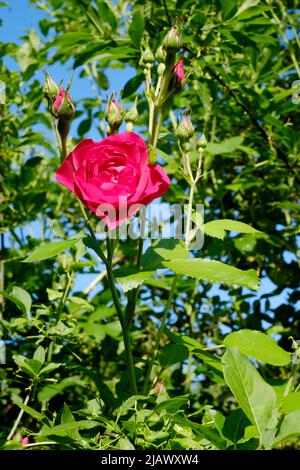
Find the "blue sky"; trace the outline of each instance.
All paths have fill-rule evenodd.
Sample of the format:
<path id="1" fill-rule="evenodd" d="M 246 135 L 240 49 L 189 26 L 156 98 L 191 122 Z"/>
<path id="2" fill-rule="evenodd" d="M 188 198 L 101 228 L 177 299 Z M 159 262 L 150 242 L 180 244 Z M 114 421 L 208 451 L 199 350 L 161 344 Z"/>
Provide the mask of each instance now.
<path id="1" fill-rule="evenodd" d="M 21 45 L 22 41 L 21 37 L 24 33 L 32 28 L 38 31 L 38 23 L 40 19 L 44 17 L 44 13 L 38 10 L 26 0 L 9 0 L 10 6 L 0 9 L 0 13 L 3 23 L 0 29 L 0 39 L 4 42 L 15 42 Z M 71 90 L 73 99 L 77 101 L 84 97 L 93 96 L 94 91 L 92 89 L 88 79 L 77 79 L 80 72 L 80 68 L 75 71 Z M 110 87 L 110 91 L 116 91 L 118 94 L 128 80 L 134 75 L 134 71 L 128 67 L 123 70 L 118 70 L 117 73 L 113 70 L 108 70 L 108 75 Z M 64 78 L 64 83 L 67 83 L 72 73 L 72 59 L 66 64 L 57 64 L 47 68 L 57 82 Z M 263 279 L 261 283 L 261 288 L 258 296 L 268 293 L 270 293 L 274 290 L 275 286 L 269 279 Z M 76 283 L 75 290 L 78 288 L 84 289 L 93 279 L 95 275 L 85 275 L 80 277 Z M 278 296 L 271 298 L 271 306 L 274 308 L 285 301 L 286 292 Z M 211 290 L 211 295 L 220 295 L 220 291 L 218 285 L 214 285 Z M 42 70 L 37 72 L 35 77 L 42 82 L 44 78 Z M 91 130 L 88 137 L 99 138 L 97 134 Z M 12 61 L 9 61 L 9 66 L 18 68 L 18 65 Z M 34 223 L 34 233 L 37 228 Z"/>

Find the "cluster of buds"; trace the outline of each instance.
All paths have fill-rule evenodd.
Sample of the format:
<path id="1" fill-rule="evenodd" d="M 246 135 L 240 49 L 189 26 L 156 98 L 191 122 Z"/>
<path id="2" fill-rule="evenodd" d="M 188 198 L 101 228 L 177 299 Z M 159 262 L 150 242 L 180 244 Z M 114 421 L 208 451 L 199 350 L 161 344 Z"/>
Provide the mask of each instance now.
<path id="1" fill-rule="evenodd" d="M 124 120 L 126 123 L 126 131 L 133 131 L 134 125 L 137 121 L 139 116 L 138 117 L 137 104 L 137 99 L 133 106 L 127 110 L 115 100 L 114 95 L 111 95 L 108 101 L 105 111 L 104 115 L 106 120 L 108 124 L 107 131 L 107 135 L 111 135 L 117 133 Z"/>
<path id="2" fill-rule="evenodd" d="M 167 101 L 170 96 L 181 91 L 185 80 L 184 63 L 182 59 L 176 59 L 176 55 L 182 44 L 181 35 L 177 26 L 173 26 L 167 33 L 156 51 L 155 57 L 159 63 L 157 69 L 158 76 L 160 77 L 161 83 L 161 90 L 158 101 L 158 105 L 160 105 Z"/>
<path id="3" fill-rule="evenodd" d="M 51 114 L 58 120 L 57 127 L 61 140 L 63 149 L 65 152 L 66 145 L 66 141 L 70 128 L 70 124 L 74 116 L 75 111 L 75 107 L 73 102 L 69 93 L 71 83 L 70 81 L 65 91 L 61 84 L 57 85 L 49 73 L 45 70 L 45 79 L 43 91 L 48 103 L 48 108 Z"/>

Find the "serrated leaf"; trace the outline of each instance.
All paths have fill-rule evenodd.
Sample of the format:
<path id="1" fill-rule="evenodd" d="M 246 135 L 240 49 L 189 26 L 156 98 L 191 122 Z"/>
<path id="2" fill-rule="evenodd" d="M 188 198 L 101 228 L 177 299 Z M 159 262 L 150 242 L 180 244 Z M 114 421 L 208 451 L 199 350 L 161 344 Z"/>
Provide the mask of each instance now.
<path id="1" fill-rule="evenodd" d="M 250 421 L 256 428 L 261 442 L 267 449 L 270 445 L 270 439 L 269 431 L 275 428 L 276 422 L 275 413 L 276 415 L 276 395 L 273 389 L 269 384 L 265 382 L 252 363 L 236 349 L 229 347 L 226 351 L 222 358 L 224 378 L 240 406 Z"/>
<path id="2" fill-rule="evenodd" d="M 187 250 L 183 241 L 174 239 L 163 239 L 156 241 L 147 249 L 142 257 L 142 265 L 144 269 L 154 269 L 163 267 L 163 261 L 167 260 L 178 259 L 184 259 L 188 258 L 189 254 L 188 250 Z"/>
<path id="3" fill-rule="evenodd" d="M 54 242 L 39 246 L 33 250 L 32 254 L 22 261 L 27 263 L 32 262 L 44 260 L 53 257 L 69 248 L 70 248 L 76 245 L 80 239 L 70 239 L 72 240 Z"/>
<path id="4" fill-rule="evenodd" d="M 268 335 L 260 331 L 256 331 L 247 329 L 243 329 L 229 334 L 224 338 L 224 344 L 230 346 L 234 347 L 240 351 L 243 354 L 267 363 L 272 365 L 283 366 L 289 364 L 291 361 L 291 354 L 283 349 Z"/>
<path id="5" fill-rule="evenodd" d="M 258 277 L 256 272 L 254 269 L 242 270 L 215 260 L 209 260 L 197 258 L 193 259 L 188 259 L 184 260 L 180 259 L 175 259 L 171 261 L 167 261 L 163 262 L 163 266 L 170 269 L 175 273 L 199 279 L 206 280 L 210 282 L 218 282 L 237 285 L 258 291 Z"/>
<path id="6" fill-rule="evenodd" d="M 129 268 L 121 269 L 115 271 L 116 279 L 120 285 L 124 293 L 125 293 L 140 286 L 142 284 L 153 275 L 156 271 L 146 271 L 142 270 L 138 272 L 134 272 Z"/>
<path id="7" fill-rule="evenodd" d="M 226 235 L 226 231 L 230 231 L 242 233 L 254 234 L 263 233 L 258 230 L 245 223 L 233 220 L 227 219 L 221 219 L 219 220 L 211 221 L 204 224 L 204 234 L 215 238 L 224 239 L 225 235 Z"/>

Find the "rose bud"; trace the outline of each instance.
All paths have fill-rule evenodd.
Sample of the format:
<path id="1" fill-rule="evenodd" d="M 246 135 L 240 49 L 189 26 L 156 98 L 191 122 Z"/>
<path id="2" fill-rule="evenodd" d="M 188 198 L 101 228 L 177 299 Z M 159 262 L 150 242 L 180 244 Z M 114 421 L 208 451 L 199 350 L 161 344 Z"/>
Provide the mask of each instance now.
<path id="1" fill-rule="evenodd" d="M 183 60 L 180 60 L 173 66 L 171 70 L 173 74 L 175 77 L 177 85 L 181 85 L 185 78 L 184 68 L 184 64 Z"/>
<path id="2" fill-rule="evenodd" d="M 179 124 L 175 132 L 178 137 L 181 141 L 187 141 L 191 139 L 193 137 L 194 133 L 194 128 L 191 121 L 188 116 L 185 115 L 182 120 Z"/>
<path id="3" fill-rule="evenodd" d="M 156 51 L 156 53 L 155 55 L 157 60 L 160 62 L 164 63 L 166 59 L 167 54 L 165 49 L 161 44 Z"/>
<path id="4" fill-rule="evenodd" d="M 131 108 L 126 111 L 124 115 L 124 119 L 126 123 L 126 130 L 132 132 L 134 127 L 134 125 L 137 121 L 139 116 L 138 113 L 136 105 L 136 102 Z"/>
<path id="5" fill-rule="evenodd" d="M 124 113 L 122 108 L 113 97 L 113 95 L 112 95 L 109 100 L 106 107 L 105 112 L 105 118 L 109 126 L 108 134 L 113 134 L 117 132 L 121 125 L 123 121 L 123 117 Z"/>
<path id="6" fill-rule="evenodd" d="M 54 102 L 59 91 L 59 88 L 52 78 L 50 74 L 45 70 L 44 69 L 45 79 L 43 91 L 46 98 L 48 102 L 49 107 L 51 107 Z"/>
<path id="7" fill-rule="evenodd" d="M 54 116 L 61 119 L 65 121 L 71 121 L 74 115 L 75 109 L 74 105 L 71 99 L 70 94 L 61 87 L 60 86 L 59 90 L 52 107 L 52 111 Z M 68 90 L 69 86 L 67 89 Z"/>
<path id="8" fill-rule="evenodd" d="M 154 56 L 150 48 L 148 47 L 146 47 L 144 51 L 142 53 L 141 57 L 141 61 L 147 66 L 147 64 L 150 69 L 154 61 Z"/>
<path id="9" fill-rule="evenodd" d="M 175 25 L 167 34 L 163 40 L 162 44 L 164 48 L 169 49 L 179 49 L 181 45 L 181 36 L 177 27 Z"/>
<path id="10" fill-rule="evenodd" d="M 197 142 L 197 147 L 204 148 L 207 146 L 207 140 L 204 134 L 205 133 L 203 133 L 200 138 Z"/>

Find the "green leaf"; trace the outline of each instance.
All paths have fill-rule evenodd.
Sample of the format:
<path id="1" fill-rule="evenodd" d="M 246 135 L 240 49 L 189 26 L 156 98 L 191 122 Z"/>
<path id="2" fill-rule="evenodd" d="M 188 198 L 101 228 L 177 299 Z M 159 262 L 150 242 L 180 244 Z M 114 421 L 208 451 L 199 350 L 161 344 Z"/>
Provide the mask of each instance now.
<path id="1" fill-rule="evenodd" d="M 78 366 L 77 369 L 87 375 L 95 384 L 98 390 L 100 397 L 108 407 L 113 407 L 115 400 L 112 392 L 108 386 L 100 379 L 96 373 L 86 367 L 82 366 Z"/>
<path id="2" fill-rule="evenodd" d="M 115 273 L 117 282 L 119 283 L 124 293 L 136 288 L 142 284 L 153 275 L 156 271 L 141 271 L 137 272 L 129 268 L 123 268 L 115 271 Z"/>
<path id="3" fill-rule="evenodd" d="M 260 0 L 247 0 L 243 2 L 243 3 L 238 9 L 235 15 L 236 18 L 238 16 L 246 10 L 250 8 L 255 6 L 260 3 Z"/>
<path id="4" fill-rule="evenodd" d="M 118 442 L 118 446 L 120 450 L 135 450 L 135 448 L 128 438 L 120 438 Z"/>
<path id="5" fill-rule="evenodd" d="M 297 410 L 300 410 L 300 392 L 294 392 L 288 394 L 282 398 L 282 408 L 285 414 L 287 414 Z"/>
<path id="6" fill-rule="evenodd" d="M 61 363 L 50 363 L 48 364 L 40 370 L 40 375 L 52 372 L 53 371 L 60 367 L 60 366 L 64 364 Z"/>
<path id="7" fill-rule="evenodd" d="M 44 260 L 53 257 L 69 248 L 70 248 L 76 245 L 80 239 L 72 239 L 71 240 L 54 242 L 39 246 L 33 250 L 32 254 L 27 257 L 23 262 L 32 262 Z"/>
<path id="8" fill-rule="evenodd" d="M 33 358 L 33 359 L 38 361 L 43 365 L 45 361 L 45 349 L 41 346 L 39 346 L 34 353 Z"/>
<path id="9" fill-rule="evenodd" d="M 144 79 L 144 75 L 142 74 L 138 74 L 130 79 L 125 85 L 122 92 L 122 98 L 124 99 L 128 97 L 138 89 L 141 84 L 142 84 Z"/>
<path id="10" fill-rule="evenodd" d="M 163 266 L 170 269 L 176 273 L 199 279 L 206 280 L 210 282 L 218 282 L 232 284 L 255 290 L 258 290 L 258 277 L 256 272 L 254 269 L 242 270 L 215 260 L 211 260 L 197 258 L 193 259 L 188 259 L 184 260 L 180 259 L 175 259 L 171 261 L 167 261 L 163 262 Z"/>
<path id="11" fill-rule="evenodd" d="M 15 401 L 16 405 L 18 406 L 28 414 L 40 422 L 43 422 L 45 418 L 42 414 L 38 412 L 34 409 L 20 401 Z"/>
<path id="12" fill-rule="evenodd" d="M 221 219 L 219 220 L 211 221 L 204 224 L 204 234 L 215 238 L 224 239 L 226 231 L 230 231 L 242 233 L 248 233 L 252 234 L 263 233 L 255 229 L 249 225 L 245 223 L 233 220 L 227 219 Z"/>
<path id="13" fill-rule="evenodd" d="M 26 358 L 25 356 L 19 355 L 14 355 L 13 358 L 14 361 L 18 366 L 21 371 L 27 374 L 32 377 L 36 377 L 38 375 L 43 364 L 39 360 Z"/>
<path id="14" fill-rule="evenodd" d="M 76 421 L 69 407 L 65 402 L 64 404 L 61 416 L 61 424 L 75 423 Z M 72 439 L 80 439 L 81 437 L 78 431 L 78 429 L 69 429 L 66 431 L 66 435 Z"/>
<path id="15" fill-rule="evenodd" d="M 63 436 L 70 435 L 71 432 L 82 430 L 87 430 L 92 429 L 98 426 L 99 426 L 99 422 L 95 421 L 83 420 L 78 421 L 70 422 L 58 425 L 51 428 L 50 427 L 44 428 L 40 431 L 40 435 L 45 436 Z"/>
<path id="16" fill-rule="evenodd" d="M 224 384 L 223 371 L 221 361 L 219 357 L 215 355 L 210 352 L 204 350 L 206 347 L 194 339 L 187 336 L 174 333 L 169 330 L 165 328 L 164 332 L 172 342 L 176 343 L 176 344 L 185 346 L 196 357 L 204 364 L 208 367 L 209 371 L 209 375 L 211 375 L 213 380 Z"/>
<path id="17" fill-rule="evenodd" d="M 130 37 L 133 44 L 136 48 L 139 48 L 141 40 L 143 36 L 145 24 L 144 22 L 144 18 L 140 10 L 137 10 L 133 15 L 131 23 L 130 23 L 128 32 Z"/>
<path id="18" fill-rule="evenodd" d="M 58 384 L 51 384 L 47 385 L 41 389 L 38 393 L 38 399 L 40 402 L 44 401 L 48 401 L 57 395 L 63 392 L 65 388 L 69 387 L 74 386 L 86 387 L 86 381 L 82 380 L 79 376 L 72 376 L 61 380 Z"/>
<path id="19" fill-rule="evenodd" d="M 300 436 L 300 410 L 296 410 L 286 415 L 282 423 L 278 434 L 275 439 L 274 444 L 275 445 L 279 444 L 281 441 L 294 436 Z"/>
<path id="20" fill-rule="evenodd" d="M 181 396 L 177 396 L 177 397 L 169 399 L 166 400 L 158 404 L 154 409 L 153 413 L 157 413 L 158 414 L 164 411 L 168 414 L 171 415 L 177 414 L 179 411 L 187 405 L 189 401 L 188 397 L 184 396 L 180 397 Z"/>
<path id="21" fill-rule="evenodd" d="M 187 259 L 190 253 L 186 250 L 184 242 L 180 240 L 172 239 L 163 239 L 156 241 L 147 249 L 142 257 L 142 265 L 144 269 L 154 269 L 163 267 L 163 261 L 168 260 L 177 259 Z"/>
<path id="22" fill-rule="evenodd" d="M 236 0 L 221 0 L 221 4 L 222 12 L 224 19 L 226 20 L 232 17 L 236 13 L 237 9 L 237 4 Z"/>
<path id="23" fill-rule="evenodd" d="M 243 142 L 243 137 L 239 136 L 238 136 L 227 139 L 220 143 L 216 143 L 210 142 L 207 145 L 206 150 L 213 155 L 219 155 L 232 152 L 239 148 Z"/>
<path id="24" fill-rule="evenodd" d="M 273 365 L 281 366 L 288 365 L 291 361 L 291 354 L 283 349 L 268 335 L 260 331 L 251 330 L 247 329 L 243 329 L 229 334 L 224 338 L 224 344 L 236 348 L 243 354 Z"/>
<path id="25" fill-rule="evenodd" d="M 188 350 L 186 346 L 178 344 L 169 344 L 165 346 L 164 346 L 158 359 L 161 365 L 165 367 L 167 367 L 187 359 L 188 357 Z"/>
<path id="26" fill-rule="evenodd" d="M 224 424 L 222 428 L 222 434 L 227 438 L 236 445 L 238 441 L 244 437 L 246 427 L 251 424 L 249 420 L 245 414 L 242 409 L 237 409 L 230 413 L 226 418 Z"/>
<path id="27" fill-rule="evenodd" d="M 27 291 L 20 287 L 16 286 L 14 286 L 11 291 L 12 292 L 8 293 L 4 291 L 0 292 L 0 294 L 14 303 L 21 310 L 24 315 L 28 315 L 30 313 L 32 302 L 31 296 L 30 295 Z"/>
<path id="28" fill-rule="evenodd" d="M 272 387 L 264 381 L 252 363 L 236 349 L 229 347 L 222 358 L 224 377 L 228 385 L 240 406 L 250 421 L 256 428 L 260 437 L 260 441 L 267 449 L 270 444 L 270 437 L 268 431 L 275 428 L 276 423 L 275 416 L 276 410 L 275 406 L 276 402 L 276 395 Z"/>

